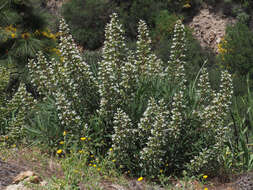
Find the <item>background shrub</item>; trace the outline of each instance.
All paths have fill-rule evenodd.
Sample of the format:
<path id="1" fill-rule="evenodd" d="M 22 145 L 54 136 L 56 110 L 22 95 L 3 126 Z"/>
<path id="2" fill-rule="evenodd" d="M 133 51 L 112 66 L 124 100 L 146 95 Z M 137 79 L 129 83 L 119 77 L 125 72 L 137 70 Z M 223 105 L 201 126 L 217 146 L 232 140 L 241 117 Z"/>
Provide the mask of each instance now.
<path id="1" fill-rule="evenodd" d="M 67 23 L 70 25 L 71 31 L 72 34 L 78 43 L 86 49 L 94 50 L 99 48 L 102 46 L 104 39 L 104 28 L 106 24 L 109 20 L 109 15 L 116 9 L 115 5 L 113 1 L 97 0 L 72 0 L 74 1 L 69 1 L 63 5 L 62 10 L 62 14 Z"/>
<path id="2" fill-rule="evenodd" d="M 246 85 L 242 85 L 244 82 L 245 84 L 246 76 L 249 75 L 251 80 L 253 76 L 252 74 L 253 72 L 252 61 L 253 63 L 253 34 L 250 30 L 246 24 L 239 22 L 234 25 L 227 27 L 226 34 L 224 39 L 221 44 L 223 51 L 220 53 L 221 65 L 222 66 L 228 69 L 234 75 L 235 91 L 236 94 L 242 94 L 246 92 Z"/>

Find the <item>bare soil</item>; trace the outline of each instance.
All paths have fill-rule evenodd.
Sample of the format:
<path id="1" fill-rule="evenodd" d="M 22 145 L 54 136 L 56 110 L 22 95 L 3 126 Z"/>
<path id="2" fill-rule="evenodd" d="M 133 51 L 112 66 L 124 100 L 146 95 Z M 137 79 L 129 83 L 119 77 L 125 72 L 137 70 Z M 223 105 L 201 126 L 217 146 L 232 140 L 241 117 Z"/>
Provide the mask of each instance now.
<path id="1" fill-rule="evenodd" d="M 21 172 L 29 170 L 34 172 L 40 177 L 44 179 L 51 178 L 49 177 L 55 176 L 59 178 L 63 177 L 64 175 L 59 164 L 57 162 L 56 158 L 48 155 L 42 152 L 38 149 L 32 149 L 24 148 L 18 149 L 13 149 L 4 151 L 0 149 L 0 190 L 2 190 L 12 183 L 14 178 Z M 208 190 L 236 190 L 238 189 L 234 186 L 234 182 L 230 183 L 221 182 L 220 177 L 215 179 L 208 180 L 208 185 L 204 185 L 204 187 L 208 187 Z M 196 181 L 179 181 L 176 180 L 172 183 L 175 184 L 175 189 L 178 189 L 178 187 L 187 185 L 191 184 L 191 187 L 193 184 L 195 190 L 202 190 L 203 186 L 200 182 Z M 103 189 L 110 190 L 118 190 L 117 186 L 121 187 L 116 184 L 112 184 L 111 182 L 106 182 L 101 182 Z M 141 183 L 137 189 L 142 190 L 146 189 Z M 129 179 L 129 183 L 130 185 L 134 180 L 136 183 L 136 179 Z M 81 185 L 79 189 L 83 189 L 84 190 Z M 133 190 L 133 188 L 130 189 Z"/>

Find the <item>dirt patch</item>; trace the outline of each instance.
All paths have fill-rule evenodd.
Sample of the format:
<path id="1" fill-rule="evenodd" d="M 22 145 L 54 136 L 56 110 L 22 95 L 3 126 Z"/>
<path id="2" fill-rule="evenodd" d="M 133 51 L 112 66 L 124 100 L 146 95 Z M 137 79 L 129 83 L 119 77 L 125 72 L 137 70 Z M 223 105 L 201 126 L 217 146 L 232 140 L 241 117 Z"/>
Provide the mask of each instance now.
<path id="1" fill-rule="evenodd" d="M 51 176 L 62 177 L 63 173 L 60 166 L 55 159 L 37 149 L 33 149 L 23 148 L 19 149 L 15 148 L 16 149 L 9 149 L 0 150 L 0 190 L 4 189 L 9 185 L 13 183 L 15 177 L 16 177 L 22 172 L 30 170 L 31 171 L 35 172 L 40 177 L 44 179 L 50 178 Z"/>
<path id="2" fill-rule="evenodd" d="M 13 179 L 21 172 L 27 170 L 25 169 L 27 168 L 23 167 L 13 164 L 11 164 L 7 162 L 0 160 L 0 189 L 3 189 L 12 183 Z"/>

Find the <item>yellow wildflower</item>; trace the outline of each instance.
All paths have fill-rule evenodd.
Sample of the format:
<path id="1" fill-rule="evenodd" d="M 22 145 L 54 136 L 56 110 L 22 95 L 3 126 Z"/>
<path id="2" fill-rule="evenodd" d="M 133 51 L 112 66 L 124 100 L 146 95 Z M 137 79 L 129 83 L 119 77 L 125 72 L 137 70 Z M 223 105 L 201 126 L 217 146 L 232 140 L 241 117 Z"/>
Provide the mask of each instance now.
<path id="1" fill-rule="evenodd" d="M 64 144 L 64 141 L 60 141 L 59 144 L 62 144 L 60 145 Z"/>
<path id="2" fill-rule="evenodd" d="M 42 35 L 47 37 L 47 32 L 43 31 L 42 32 L 41 31 Z"/>
<path id="3" fill-rule="evenodd" d="M 81 141 L 85 141 L 86 139 L 86 137 L 81 137 L 80 139 Z"/>
<path id="4" fill-rule="evenodd" d="M 205 179 L 209 176 L 205 175 L 204 174 L 203 179 Z"/>
<path id="5" fill-rule="evenodd" d="M 61 154 L 62 153 L 62 149 L 58 149 L 60 150 L 57 150 L 57 154 Z"/>
<path id="6" fill-rule="evenodd" d="M 15 33 L 11 33 L 11 37 L 14 38 L 15 38 L 16 34 L 15 36 Z"/>
<path id="7" fill-rule="evenodd" d="M 205 186 L 204 190 L 208 190 L 207 186 L 206 188 Z"/>
<path id="8" fill-rule="evenodd" d="M 79 153 L 82 154 L 85 152 L 83 150 L 79 150 Z"/>
<path id="9" fill-rule="evenodd" d="M 102 169 L 98 168 L 97 167 L 97 171 L 100 171 Z"/>
<path id="10" fill-rule="evenodd" d="M 112 151 L 114 149 L 110 148 L 109 151 Z"/>
<path id="11" fill-rule="evenodd" d="M 116 160 L 112 160 L 112 162 L 116 162 Z"/>
<path id="12" fill-rule="evenodd" d="M 94 164 L 93 166 L 95 169 L 96 165 L 96 164 Z"/>
<path id="13" fill-rule="evenodd" d="M 143 179 L 143 177 L 139 177 L 137 181 L 142 181 Z"/>
<path id="14" fill-rule="evenodd" d="M 185 8 L 190 8 L 191 7 L 190 3 L 186 3 L 186 4 L 182 6 Z"/>
<path id="15" fill-rule="evenodd" d="M 67 132 L 65 130 L 63 133 L 63 136 L 65 136 Z"/>
<path id="16" fill-rule="evenodd" d="M 11 31 L 16 32 L 16 28 L 11 25 L 10 24 L 9 28 Z"/>

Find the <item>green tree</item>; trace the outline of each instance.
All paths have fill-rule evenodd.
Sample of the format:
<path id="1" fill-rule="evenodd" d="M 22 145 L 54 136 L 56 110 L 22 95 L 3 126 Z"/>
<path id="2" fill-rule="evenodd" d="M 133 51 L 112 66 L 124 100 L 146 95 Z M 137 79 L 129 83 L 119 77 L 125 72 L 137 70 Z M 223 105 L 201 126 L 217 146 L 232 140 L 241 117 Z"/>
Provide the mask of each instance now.
<path id="1" fill-rule="evenodd" d="M 41 50 L 49 53 L 51 49 L 54 45 L 54 41 L 56 36 L 47 29 L 48 23 L 47 19 L 49 15 L 43 9 L 41 5 L 42 1 L 40 0 L 0 0 L 0 18 L 1 16 L 0 25 L 0 64 L 12 68 L 12 73 L 10 77 L 10 81 L 7 88 L 7 91 L 12 92 L 15 85 L 19 84 L 19 79 L 22 74 L 25 79 L 25 66 L 30 58 L 34 58 L 37 51 Z"/>
<path id="2" fill-rule="evenodd" d="M 220 56 L 222 60 L 222 64 L 227 68 L 233 73 L 236 73 L 242 76 L 246 76 L 248 74 L 253 74 L 253 64 L 252 66 L 253 58 L 253 34 L 250 30 L 246 24 L 240 22 L 232 26 L 227 27 L 225 39 L 222 41 L 221 48 Z"/>

